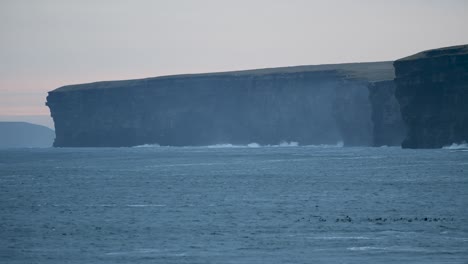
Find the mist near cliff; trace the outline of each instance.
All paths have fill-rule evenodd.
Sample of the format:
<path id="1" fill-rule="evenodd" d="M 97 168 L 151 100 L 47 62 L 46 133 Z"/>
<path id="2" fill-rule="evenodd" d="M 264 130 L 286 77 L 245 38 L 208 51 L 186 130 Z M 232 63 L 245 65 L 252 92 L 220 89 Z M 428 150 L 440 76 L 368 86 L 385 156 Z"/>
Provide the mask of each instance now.
<path id="1" fill-rule="evenodd" d="M 193 75 L 166 76 L 136 80 L 103 82 L 65 86 L 50 92 L 46 100 L 54 119 L 57 135 L 54 146 L 95 146 L 99 147 L 132 146 L 148 144 L 159 144 L 165 146 L 203 146 L 221 144 L 246 145 L 252 143 L 263 145 L 277 145 L 283 142 L 297 142 L 301 145 L 333 145 L 343 141 L 345 146 L 374 146 L 374 126 L 379 120 L 372 117 L 372 106 L 369 93 L 370 83 L 366 79 L 351 78 L 352 74 L 344 74 L 339 68 L 349 68 L 356 71 L 364 69 L 365 74 L 377 78 L 380 67 L 387 72 L 385 77 L 392 76 L 391 62 L 365 64 L 312 66 Z M 397 140 L 391 144 L 398 144 Z"/>

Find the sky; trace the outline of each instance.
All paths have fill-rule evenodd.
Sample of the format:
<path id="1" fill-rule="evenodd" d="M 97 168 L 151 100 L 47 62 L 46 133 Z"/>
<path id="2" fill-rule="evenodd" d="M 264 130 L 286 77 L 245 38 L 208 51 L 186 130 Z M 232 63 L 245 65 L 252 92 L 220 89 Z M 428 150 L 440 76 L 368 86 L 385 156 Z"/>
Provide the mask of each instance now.
<path id="1" fill-rule="evenodd" d="M 49 117 L 50 113 L 45 104 L 47 92 L 64 85 L 106 80 L 130 79 L 175 74 L 210 72 L 286 66 L 395 60 L 427 49 L 464 44 L 468 44 L 468 0 L 164 0 L 0 0 L 0 120 L 23 120 L 53 126 Z"/>

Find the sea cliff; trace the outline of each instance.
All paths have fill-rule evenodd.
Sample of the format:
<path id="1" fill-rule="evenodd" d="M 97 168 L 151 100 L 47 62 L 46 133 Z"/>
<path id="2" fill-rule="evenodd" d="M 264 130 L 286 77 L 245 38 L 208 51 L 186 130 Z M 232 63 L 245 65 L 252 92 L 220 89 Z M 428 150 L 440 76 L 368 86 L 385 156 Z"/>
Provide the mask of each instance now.
<path id="1" fill-rule="evenodd" d="M 378 85 L 379 82 L 391 83 L 394 77 L 392 62 L 363 63 L 291 67 L 218 73 L 166 76 L 134 80 L 102 82 L 64 86 L 48 93 L 47 102 L 54 120 L 56 135 L 54 147 L 113 147 L 152 144 L 175 146 L 191 146 L 229 143 L 234 144 L 248 144 L 253 142 L 263 145 L 269 145 L 294 141 L 302 145 L 333 144 L 342 141 L 347 146 L 371 146 L 376 142 L 380 145 L 399 145 L 398 139 L 375 136 L 374 132 L 383 131 L 375 128 L 376 118 L 372 113 L 374 107 L 384 101 L 388 104 L 397 103 L 392 94 L 384 92 L 377 104 L 371 104 L 369 91 L 381 88 L 388 89 L 386 85 Z"/>
<path id="2" fill-rule="evenodd" d="M 369 100 L 372 109 L 371 114 L 371 118 L 373 125 L 373 146 L 400 146 L 406 134 L 406 127 L 401 117 L 400 106 L 395 96 L 395 84 L 393 80 L 387 80 L 389 81 L 384 81 L 372 83 L 369 86 Z"/>
<path id="3" fill-rule="evenodd" d="M 396 85 L 396 96 L 400 104 L 402 117 L 407 127 L 407 134 L 402 146 L 406 148 L 438 148 L 455 143 L 460 143 L 468 140 L 468 45 L 463 45 L 425 51 L 396 61 L 394 63 L 396 75 L 395 81 Z"/>

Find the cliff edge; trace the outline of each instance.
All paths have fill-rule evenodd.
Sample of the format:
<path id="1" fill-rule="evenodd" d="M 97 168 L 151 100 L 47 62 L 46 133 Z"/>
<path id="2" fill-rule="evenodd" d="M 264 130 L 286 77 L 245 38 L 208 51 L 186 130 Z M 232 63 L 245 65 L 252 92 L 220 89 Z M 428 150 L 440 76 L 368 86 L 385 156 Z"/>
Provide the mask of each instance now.
<path id="1" fill-rule="evenodd" d="M 455 143 L 460 143 L 468 140 L 468 44 L 425 51 L 399 60 L 394 62 L 395 71 L 396 97 L 400 104 L 402 117 L 407 127 L 407 134 L 402 144 L 403 148 L 438 148 Z"/>
<path id="2" fill-rule="evenodd" d="M 373 83 L 392 80 L 394 75 L 392 62 L 378 62 L 290 67 L 215 73 L 166 76 L 134 80 L 112 81 L 64 86 L 48 93 L 47 102 L 54 120 L 56 134 L 55 147 L 113 147 L 155 144 L 174 146 L 194 146 L 220 144 L 247 144 L 255 142 L 264 146 L 294 141 L 302 145 L 335 144 L 340 141 L 349 146 L 370 146 L 374 143 L 373 126 L 371 118 L 372 106 L 369 100 L 369 86 Z"/>

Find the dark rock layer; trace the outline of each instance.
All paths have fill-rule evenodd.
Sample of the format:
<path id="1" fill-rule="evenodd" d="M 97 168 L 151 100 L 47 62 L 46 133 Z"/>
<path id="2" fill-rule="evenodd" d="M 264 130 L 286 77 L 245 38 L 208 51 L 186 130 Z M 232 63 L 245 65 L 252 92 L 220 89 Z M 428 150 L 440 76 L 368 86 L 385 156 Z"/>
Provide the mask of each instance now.
<path id="1" fill-rule="evenodd" d="M 369 86 L 369 99 L 372 108 L 371 117 L 373 125 L 373 146 L 400 146 L 405 136 L 406 132 L 405 126 L 402 120 L 400 110 L 400 106 L 395 96 L 395 85 L 393 80 L 388 81 L 384 81 L 372 83 Z"/>
<path id="2" fill-rule="evenodd" d="M 246 144 L 254 142 L 263 145 L 294 141 L 302 145 L 317 144 L 335 144 L 340 141 L 349 146 L 361 145 L 368 146 L 375 142 L 371 117 L 371 104 L 369 100 L 369 87 L 372 82 L 393 79 L 393 67 L 391 62 L 367 63 L 293 67 L 235 72 L 158 77 L 138 80 L 103 82 L 62 87 L 50 92 L 47 101 L 55 124 L 56 138 L 54 145 L 60 147 L 107 146 L 111 147 L 151 144 L 178 146 L 224 144 Z M 382 142 L 396 142 L 383 136 Z"/>
<path id="3" fill-rule="evenodd" d="M 396 96 L 401 106 L 402 117 L 407 127 L 407 134 L 402 146 L 406 148 L 439 148 L 446 145 L 468 141 L 468 45 L 464 45 L 426 51 L 394 62 L 396 74 Z"/>

